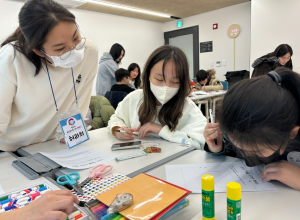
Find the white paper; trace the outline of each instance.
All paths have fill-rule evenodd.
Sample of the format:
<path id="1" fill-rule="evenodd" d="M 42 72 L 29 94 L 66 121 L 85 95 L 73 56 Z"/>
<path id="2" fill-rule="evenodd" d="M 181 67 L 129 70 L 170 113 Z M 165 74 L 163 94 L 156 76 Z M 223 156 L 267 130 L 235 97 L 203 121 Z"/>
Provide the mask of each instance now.
<path id="1" fill-rule="evenodd" d="M 204 91 L 196 91 L 191 93 L 193 94 L 191 95 L 205 95 L 210 94 Z"/>
<path id="2" fill-rule="evenodd" d="M 262 180 L 259 176 L 260 172 L 257 167 L 248 167 L 242 162 L 229 162 L 217 163 L 195 164 L 168 165 L 165 166 L 166 174 L 167 181 L 171 183 L 181 187 L 189 190 L 193 193 L 202 193 L 201 182 L 202 175 L 209 174 L 214 176 L 215 186 L 215 192 L 226 192 L 226 187 L 228 182 L 236 182 L 240 183 L 242 187 L 242 191 L 277 191 L 277 189 L 272 183 Z"/>
<path id="3" fill-rule="evenodd" d="M 5 192 L 0 184 L 0 196 L 3 194 L 5 194 Z"/>
<path id="4" fill-rule="evenodd" d="M 100 152 L 84 146 L 77 146 L 77 147 L 52 153 L 50 153 L 40 152 L 40 153 L 54 161 L 64 167 L 72 169 L 84 169 L 93 167 L 98 164 L 103 163 L 105 163 L 114 159 L 116 159 L 114 157 L 101 153 Z"/>

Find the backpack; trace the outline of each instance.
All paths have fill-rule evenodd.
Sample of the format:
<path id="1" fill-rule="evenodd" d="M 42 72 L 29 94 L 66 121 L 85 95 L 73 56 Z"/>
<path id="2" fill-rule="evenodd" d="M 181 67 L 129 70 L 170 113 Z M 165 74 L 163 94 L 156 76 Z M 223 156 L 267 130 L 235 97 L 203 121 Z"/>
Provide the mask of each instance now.
<path id="1" fill-rule="evenodd" d="M 228 82 L 228 89 L 234 84 L 239 81 L 243 80 L 244 79 L 249 79 L 250 75 L 250 72 L 246 70 L 242 70 L 238 71 L 231 71 L 227 72 L 224 76 L 226 77 L 226 81 Z"/>

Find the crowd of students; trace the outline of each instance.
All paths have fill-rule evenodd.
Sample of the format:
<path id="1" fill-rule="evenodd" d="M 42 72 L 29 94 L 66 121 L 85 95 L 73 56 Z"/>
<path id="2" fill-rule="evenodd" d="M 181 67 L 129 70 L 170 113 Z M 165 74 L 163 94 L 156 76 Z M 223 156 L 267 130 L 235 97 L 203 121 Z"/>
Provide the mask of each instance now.
<path id="1" fill-rule="evenodd" d="M 288 161 L 288 153 L 300 150 L 298 130 L 300 125 L 300 75 L 292 71 L 291 57 L 293 53 L 291 47 L 285 44 L 279 46 L 274 52 L 260 58 L 253 63 L 254 70 L 252 79 L 243 80 L 232 87 L 225 96 L 218 123 L 209 123 L 195 104 L 188 97 L 192 89 L 190 85 L 188 62 L 184 53 L 178 48 L 166 45 L 158 48 L 149 56 L 142 73 L 138 64 L 131 64 L 127 70 L 118 68 L 118 64 L 125 55 L 125 49 L 119 44 L 113 45 L 109 53 L 104 53 L 98 66 L 98 52 L 96 44 L 83 36 L 75 20 L 75 16 L 62 6 L 51 0 L 28 0 L 19 12 L 19 28 L 1 44 L 0 55 L 0 151 L 14 151 L 23 146 L 46 141 L 55 137 L 55 132 L 59 140 L 63 139 L 56 118 L 56 109 L 60 112 L 65 112 L 75 106 L 73 87 L 76 87 L 80 111 L 84 114 L 87 112 L 93 82 L 98 70 L 97 83 L 97 95 L 103 95 L 107 91 L 128 91 L 128 95 L 119 105 L 108 124 L 109 133 L 121 140 L 130 140 L 134 131 L 138 131 L 141 138 L 150 133 L 172 142 L 189 144 L 215 155 L 225 155 L 243 158 L 248 166 L 266 164 L 261 176 L 265 181 L 276 180 L 280 181 L 300 191 L 300 168 Z M 19 210 L 0 214 L 1 219 L 48 219 L 65 219 L 77 200 L 69 191 L 56 191 L 47 193 L 40 199 Z M 216 90 L 222 88 L 213 70 L 204 71 L 200 70 L 196 76 L 197 83 L 194 89 L 201 90 Z M 72 74 L 80 78 L 79 83 L 73 85 Z M 115 132 L 117 130 L 125 130 L 125 133 Z M 58 107 L 54 105 L 53 98 Z M 265 64 L 270 66 L 265 69 Z"/>

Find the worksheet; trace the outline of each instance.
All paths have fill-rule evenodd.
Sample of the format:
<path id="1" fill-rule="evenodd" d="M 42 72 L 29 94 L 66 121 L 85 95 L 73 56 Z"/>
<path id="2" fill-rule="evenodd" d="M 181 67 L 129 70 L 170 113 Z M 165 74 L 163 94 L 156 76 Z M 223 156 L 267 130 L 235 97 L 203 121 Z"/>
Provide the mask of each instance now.
<path id="1" fill-rule="evenodd" d="M 277 189 L 272 183 L 262 180 L 259 176 L 260 171 L 259 171 L 258 167 L 247 167 L 242 160 L 241 162 L 230 162 L 216 163 L 194 164 L 167 165 L 165 167 L 166 173 L 166 177 L 167 181 L 171 183 L 189 190 L 193 193 L 202 193 L 201 183 L 201 179 L 203 175 L 208 174 L 214 176 L 215 186 L 215 192 L 226 192 L 226 187 L 228 182 L 236 182 L 240 183 L 243 191 L 277 191 Z"/>
<path id="2" fill-rule="evenodd" d="M 98 164 L 107 162 L 115 159 L 114 157 L 101 153 L 100 152 L 82 145 L 81 146 L 77 146 L 71 149 L 68 149 L 52 153 L 40 152 L 42 154 L 57 163 L 64 167 L 72 169 L 84 169 L 93 167 Z"/>

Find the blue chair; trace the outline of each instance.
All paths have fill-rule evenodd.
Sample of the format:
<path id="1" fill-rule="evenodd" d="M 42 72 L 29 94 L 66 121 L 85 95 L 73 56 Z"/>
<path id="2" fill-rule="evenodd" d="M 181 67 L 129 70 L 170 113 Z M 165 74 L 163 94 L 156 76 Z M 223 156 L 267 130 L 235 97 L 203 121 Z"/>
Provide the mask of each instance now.
<path id="1" fill-rule="evenodd" d="M 195 78 L 194 77 L 192 80 L 195 84 L 196 82 Z"/>
<path id="2" fill-rule="evenodd" d="M 106 91 L 105 98 L 107 98 L 109 100 L 114 109 L 116 109 L 119 103 L 120 102 L 126 97 L 128 93 L 119 91 L 108 91 L 107 93 Z"/>
<path id="3" fill-rule="evenodd" d="M 224 81 L 219 81 L 221 82 L 223 86 L 223 90 L 228 90 L 228 82 Z"/>

